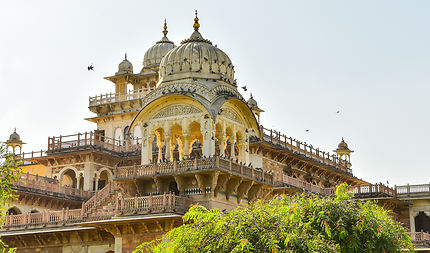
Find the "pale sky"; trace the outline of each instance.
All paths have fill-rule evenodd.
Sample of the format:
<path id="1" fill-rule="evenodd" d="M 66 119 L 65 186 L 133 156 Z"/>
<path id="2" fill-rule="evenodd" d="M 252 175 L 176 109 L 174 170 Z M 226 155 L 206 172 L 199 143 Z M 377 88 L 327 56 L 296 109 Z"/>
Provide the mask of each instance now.
<path id="1" fill-rule="evenodd" d="M 161 32 L 164 18 L 168 21 L 169 38 L 177 45 L 192 33 L 194 10 L 198 8 L 202 35 L 228 54 L 234 65 L 239 86 L 248 85 L 248 92 L 239 91 L 248 99 L 250 90 L 263 110 L 262 124 L 327 151 L 335 149 L 342 136 L 354 152 L 351 157 L 353 174 L 372 183 L 388 181 L 393 185 L 430 183 L 429 166 L 430 115 L 427 111 L 430 107 L 430 0 L 365 0 L 347 1 L 343 0 L 247 1 L 87 1 L 0 1 L 0 117 L 0 140 L 6 140 L 16 127 L 23 141 L 29 143 L 24 146 L 24 152 L 46 149 L 48 136 L 58 136 L 94 130 L 97 126 L 83 119 L 94 116 L 88 109 L 88 97 L 114 91 L 114 84 L 102 78 L 115 73 L 126 51 L 136 73 L 140 71 L 145 51 L 163 36 Z M 90 73 L 86 68 L 92 63 L 96 70 Z"/>

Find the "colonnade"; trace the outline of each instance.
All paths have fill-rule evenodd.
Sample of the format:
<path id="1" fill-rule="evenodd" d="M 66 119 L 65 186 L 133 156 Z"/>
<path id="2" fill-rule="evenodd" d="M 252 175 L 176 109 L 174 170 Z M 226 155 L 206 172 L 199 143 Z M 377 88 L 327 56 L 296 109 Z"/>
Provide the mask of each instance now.
<path id="1" fill-rule="evenodd" d="M 244 126 L 237 124 L 218 118 L 216 124 L 207 116 L 198 117 L 150 122 L 143 124 L 142 131 L 142 157 L 141 164 L 147 164 L 157 162 L 188 159 L 195 157 L 210 157 L 216 155 L 224 156 L 237 161 L 249 164 L 249 135 L 248 131 Z"/>

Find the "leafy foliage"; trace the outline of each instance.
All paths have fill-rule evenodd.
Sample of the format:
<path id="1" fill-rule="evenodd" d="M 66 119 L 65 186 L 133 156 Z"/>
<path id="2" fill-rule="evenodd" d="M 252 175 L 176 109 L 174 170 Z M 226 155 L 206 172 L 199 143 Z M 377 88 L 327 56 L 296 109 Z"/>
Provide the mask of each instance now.
<path id="1" fill-rule="evenodd" d="M 15 199 L 17 199 L 16 191 L 12 188 L 14 181 L 19 180 L 19 175 L 21 171 L 20 167 L 18 167 L 19 163 L 14 160 L 13 154 L 7 152 L 6 146 L 2 143 L 0 143 L 0 229 L 4 221 L 4 216 L 7 210 L 6 209 L 7 204 L 12 202 Z M 7 252 L 6 246 L 0 239 L 0 252 Z M 8 252 L 15 252 L 15 249 L 9 249 Z"/>
<path id="2" fill-rule="evenodd" d="M 351 199 L 352 193 L 348 191 L 348 186 L 344 184 L 338 187 L 335 196 L 325 197 L 304 194 L 289 196 L 283 195 L 274 197 L 269 203 L 258 201 L 250 205 L 241 206 L 229 212 L 221 212 L 217 209 L 207 210 L 204 206 L 193 205 L 183 218 L 185 224 L 168 232 L 163 238 L 155 241 L 144 243 L 137 248 L 135 252 L 173 252 L 177 253 L 188 252 L 346 252 L 399 252 L 403 250 L 412 250 L 413 246 L 403 227 L 392 219 L 388 212 L 373 202 L 362 202 Z"/>

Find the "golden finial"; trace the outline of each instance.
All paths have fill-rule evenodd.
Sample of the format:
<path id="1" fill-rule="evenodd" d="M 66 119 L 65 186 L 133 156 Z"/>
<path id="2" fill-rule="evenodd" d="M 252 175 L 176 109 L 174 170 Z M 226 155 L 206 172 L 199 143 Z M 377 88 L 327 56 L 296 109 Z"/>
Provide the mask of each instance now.
<path id="1" fill-rule="evenodd" d="M 164 20 L 164 24 L 163 28 L 164 28 L 163 32 L 164 36 L 166 36 L 168 32 L 167 30 L 167 26 L 166 19 Z"/>
<path id="2" fill-rule="evenodd" d="M 197 17 L 198 13 L 196 9 L 195 13 L 196 17 L 194 19 L 195 23 L 194 23 L 193 27 L 195 31 L 198 31 L 200 26 L 198 22 L 199 20 L 198 15 Z"/>

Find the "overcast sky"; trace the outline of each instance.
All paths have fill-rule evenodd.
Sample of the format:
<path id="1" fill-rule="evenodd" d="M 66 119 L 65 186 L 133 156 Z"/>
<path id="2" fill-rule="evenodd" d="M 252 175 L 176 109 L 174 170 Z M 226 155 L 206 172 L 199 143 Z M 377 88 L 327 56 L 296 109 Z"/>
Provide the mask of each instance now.
<path id="1" fill-rule="evenodd" d="M 236 77 L 240 86 L 247 84 L 249 91 L 242 94 L 248 99 L 250 91 L 265 112 L 262 116 L 262 124 L 327 151 L 335 149 L 342 136 L 354 152 L 351 158 L 355 175 L 372 183 L 389 181 L 391 185 L 430 183 L 429 177 L 430 103 L 430 1 L 363 0 L 357 1 L 334 0 L 256 1 L 96 1 L 0 1 L 0 19 L 0 140 L 6 140 L 15 128 L 25 142 L 24 151 L 47 149 L 47 137 L 94 130 L 97 126 L 83 119 L 94 115 L 88 110 L 88 97 L 114 91 L 114 85 L 103 78 L 115 73 L 126 51 L 136 73 L 140 71 L 145 51 L 162 37 L 162 24 L 165 17 L 168 21 L 169 38 L 178 44 L 192 33 L 194 10 L 198 8 L 202 35 L 228 54 L 235 66 Z M 86 68 L 93 63 L 96 71 L 90 73 Z"/>

